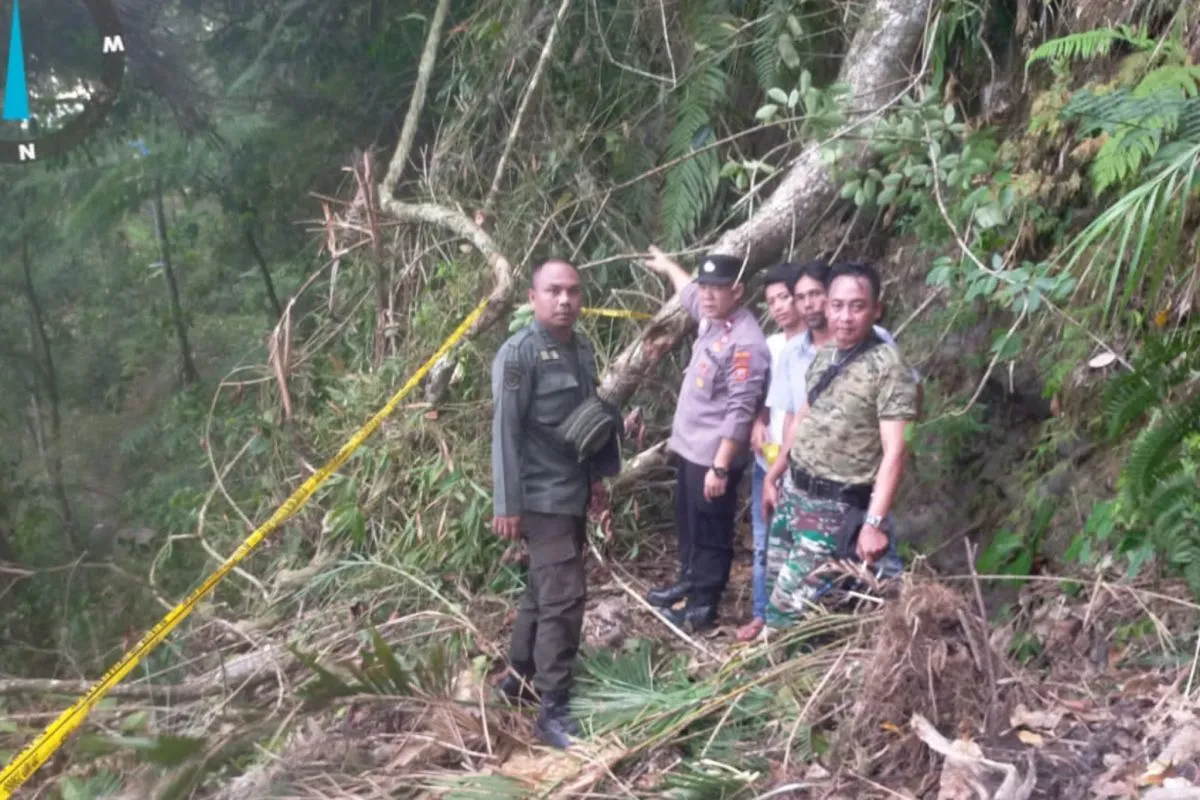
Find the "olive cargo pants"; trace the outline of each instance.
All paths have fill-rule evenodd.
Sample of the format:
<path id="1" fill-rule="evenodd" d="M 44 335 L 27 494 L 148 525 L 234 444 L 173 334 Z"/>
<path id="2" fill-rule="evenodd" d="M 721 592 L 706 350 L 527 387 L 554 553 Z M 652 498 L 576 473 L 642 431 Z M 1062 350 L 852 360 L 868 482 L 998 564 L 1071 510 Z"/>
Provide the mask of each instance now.
<path id="1" fill-rule="evenodd" d="M 510 660 L 513 668 L 524 677 L 533 676 L 534 685 L 540 695 L 564 695 L 570 690 L 573 666 L 580 644 L 586 597 L 586 572 L 584 562 L 586 535 L 585 518 L 580 516 L 526 512 L 522 517 L 522 534 L 527 543 L 529 558 L 526 590 L 521 600 L 511 639 Z"/>

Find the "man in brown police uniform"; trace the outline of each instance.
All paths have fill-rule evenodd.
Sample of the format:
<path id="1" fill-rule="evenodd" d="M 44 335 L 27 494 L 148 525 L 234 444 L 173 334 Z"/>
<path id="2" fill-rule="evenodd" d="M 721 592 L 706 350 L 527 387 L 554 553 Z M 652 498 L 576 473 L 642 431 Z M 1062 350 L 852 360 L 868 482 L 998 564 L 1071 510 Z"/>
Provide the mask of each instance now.
<path id="1" fill-rule="evenodd" d="M 555 747 L 567 747 L 580 730 L 567 712 L 573 665 L 580 643 L 586 596 L 584 553 L 589 500 L 605 500 L 600 477 L 616 475 L 620 467 L 618 436 L 621 424 L 619 412 L 596 398 L 597 376 L 593 346 L 573 328 L 582 307 L 580 274 L 566 261 L 550 260 L 534 269 L 529 295 L 534 321 L 503 343 L 492 365 L 492 385 L 494 400 L 492 459 L 494 487 L 494 533 L 507 539 L 525 538 L 529 555 L 527 585 L 513 630 L 510 654 L 511 671 L 497 689 L 513 702 L 532 700 L 531 681 L 542 704 L 533 730 L 540 740 Z"/>
<path id="2" fill-rule="evenodd" d="M 702 260 L 696 279 L 654 247 L 645 266 L 669 278 L 679 295 L 680 304 L 700 325 L 681 388 L 668 447 L 678 460 L 675 505 L 680 578 L 675 584 L 650 591 L 647 599 L 677 625 L 698 631 L 712 627 L 716 619 L 720 598 L 728 580 L 732 560 L 738 484 L 752 455 L 748 447 L 752 424 L 760 406 L 771 359 L 764 335 L 754 316 L 740 305 L 745 287 L 740 281 L 743 259 L 713 254 Z M 670 607 L 686 597 L 686 607 L 678 611 Z"/>

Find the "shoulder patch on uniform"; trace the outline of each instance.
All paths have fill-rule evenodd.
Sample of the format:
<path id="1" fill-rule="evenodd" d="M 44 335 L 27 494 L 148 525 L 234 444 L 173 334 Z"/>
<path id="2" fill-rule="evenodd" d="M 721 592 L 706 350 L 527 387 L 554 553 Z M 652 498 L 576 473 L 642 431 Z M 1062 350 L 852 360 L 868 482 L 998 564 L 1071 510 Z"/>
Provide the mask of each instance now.
<path id="1" fill-rule="evenodd" d="M 520 388 L 522 376 L 522 371 L 520 365 L 511 362 L 504 367 L 503 380 L 503 385 L 506 390 L 514 391 Z"/>
<path id="2" fill-rule="evenodd" d="M 751 363 L 751 353 L 747 350 L 738 350 L 734 352 L 732 359 L 732 380 L 736 382 L 744 382 L 749 379 Z"/>

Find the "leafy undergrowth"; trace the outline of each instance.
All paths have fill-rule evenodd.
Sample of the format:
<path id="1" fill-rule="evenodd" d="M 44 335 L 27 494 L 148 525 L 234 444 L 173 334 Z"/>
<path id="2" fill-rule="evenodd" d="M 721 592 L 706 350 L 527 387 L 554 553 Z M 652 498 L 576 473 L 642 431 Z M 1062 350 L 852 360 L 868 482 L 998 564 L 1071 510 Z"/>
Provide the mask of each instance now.
<path id="1" fill-rule="evenodd" d="M 512 605 L 497 596 L 449 596 L 397 567 L 362 560 L 328 565 L 314 585 L 338 584 L 338 592 L 292 604 L 275 623 L 219 633 L 200 626 L 183 646 L 224 662 L 209 673 L 213 691 L 198 699 L 111 703 L 93 714 L 93 732 L 72 742 L 70 765 L 31 796 L 260 798 L 403 797 L 940 798 L 1165 797 L 1169 786 L 1200 781 L 1191 763 L 1200 752 L 1200 723 L 1192 698 L 1200 686 L 1194 656 L 1197 609 L 1181 588 L 1045 578 L 1025 583 L 1009 620 L 990 628 L 979 613 L 983 594 L 971 579 L 916 573 L 879 591 L 886 603 L 863 601 L 858 614 L 825 612 L 785 635 L 742 646 L 731 635 L 747 598 L 748 564 L 737 564 L 725 626 L 698 639 L 669 630 L 637 597 L 660 576 L 665 559 L 653 558 L 644 567 L 594 560 L 576 710 L 589 735 L 575 752 L 559 753 L 534 745 L 529 732 L 533 713 L 497 704 L 489 687 L 499 679 Z M 420 610 L 400 612 L 393 601 L 415 587 L 426 596 Z"/>

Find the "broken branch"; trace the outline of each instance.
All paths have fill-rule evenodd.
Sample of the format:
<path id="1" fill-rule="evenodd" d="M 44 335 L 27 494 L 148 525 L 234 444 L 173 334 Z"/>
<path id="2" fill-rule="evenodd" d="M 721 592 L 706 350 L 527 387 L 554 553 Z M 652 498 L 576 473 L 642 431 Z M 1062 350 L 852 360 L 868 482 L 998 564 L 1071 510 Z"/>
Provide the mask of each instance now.
<path id="1" fill-rule="evenodd" d="M 503 151 L 498 162 L 491 185 L 482 209 L 482 214 L 486 217 L 490 215 L 495 198 L 499 191 L 505 168 L 519 134 L 526 111 L 539 83 L 549 58 L 559 27 L 571 4 L 571 0 L 564 0 L 560 6 L 549 31 L 538 61 L 520 102 Z"/>
<path id="2" fill-rule="evenodd" d="M 424 102 L 430 78 L 432 74 L 441 33 L 450 5 L 449 0 L 439 0 L 432 19 L 418 68 L 418 74 L 402 128 L 399 142 L 391 160 L 379 193 L 382 198 L 391 198 L 402 174 L 415 138 L 417 124 Z"/>

